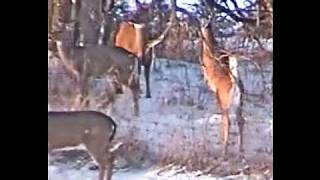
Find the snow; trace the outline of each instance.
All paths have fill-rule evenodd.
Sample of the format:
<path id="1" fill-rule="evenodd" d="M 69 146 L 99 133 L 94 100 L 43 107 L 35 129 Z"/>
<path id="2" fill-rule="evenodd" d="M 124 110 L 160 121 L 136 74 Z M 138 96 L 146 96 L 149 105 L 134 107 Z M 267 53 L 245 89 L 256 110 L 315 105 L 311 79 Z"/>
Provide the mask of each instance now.
<path id="1" fill-rule="evenodd" d="M 79 179 L 83 180 L 87 180 L 98 179 L 98 171 L 92 171 L 88 170 L 88 167 L 84 167 L 79 170 L 71 169 L 66 169 L 62 167 L 56 166 L 49 166 L 48 168 L 48 172 L 49 176 L 48 179 L 53 180 L 79 180 Z M 113 175 L 112 180 L 141 180 L 145 179 L 148 180 L 148 176 L 147 178 L 146 175 L 148 171 L 146 170 L 139 170 L 121 171 L 122 170 L 119 171 Z"/>
<path id="2" fill-rule="evenodd" d="M 138 128 L 137 139 L 154 143 L 154 145 L 149 145 L 148 149 L 157 152 L 160 146 L 169 147 L 165 144 L 173 138 L 186 137 L 182 143 L 187 143 L 189 138 L 198 137 L 200 143 L 208 143 L 213 144 L 212 148 L 217 148 L 219 143 L 219 133 L 218 128 L 220 120 L 220 114 L 215 114 L 219 112 L 212 92 L 208 89 L 203 81 L 201 71 L 199 65 L 185 62 L 162 59 L 157 59 L 155 66 L 151 75 L 151 88 L 152 98 L 148 99 L 144 98 L 144 93 L 140 99 L 140 118 L 135 118 L 131 116 L 132 110 L 132 106 L 127 106 L 129 97 L 124 96 L 119 98 L 114 108 L 112 115 L 120 125 L 118 133 L 127 132 L 133 127 Z M 255 101 L 245 103 L 244 112 L 246 117 L 245 134 L 245 150 L 250 154 L 254 154 L 257 149 L 268 149 L 267 152 L 272 151 L 272 130 L 272 96 L 266 95 L 267 98 L 265 102 L 253 99 L 256 97 L 247 97 Z M 247 92 L 254 94 L 264 94 L 262 80 L 270 84 L 272 72 L 266 73 L 263 78 L 257 71 L 254 65 L 247 61 L 240 61 L 239 76 L 243 81 Z M 238 131 L 233 119 L 232 123 L 231 131 L 236 132 Z M 144 77 L 141 76 L 142 91 L 145 91 L 145 84 Z M 209 135 L 210 139 L 202 138 Z M 235 119 L 232 113 L 230 118 Z M 267 67 L 273 65 L 267 63 Z M 204 134 L 206 129 L 208 134 Z M 198 107 L 203 106 L 202 110 Z M 195 130 L 192 130 L 193 126 Z"/>
<path id="3" fill-rule="evenodd" d="M 180 172 L 185 170 L 182 168 L 173 168 L 170 170 L 159 173 L 159 171 L 162 169 L 154 167 L 149 168 L 141 169 L 129 169 L 119 170 L 112 175 L 112 180 L 228 180 L 235 179 L 239 180 L 254 179 L 264 179 L 258 175 L 249 175 L 251 176 L 241 174 L 237 175 L 233 175 L 222 177 L 216 177 L 208 175 L 200 175 L 203 174 L 199 171 L 191 172 Z M 48 179 L 51 180 L 90 180 L 98 178 L 98 171 L 89 171 L 87 165 L 79 170 L 71 169 L 67 169 L 62 166 L 48 166 Z"/>
<path id="4" fill-rule="evenodd" d="M 204 83 L 199 65 L 179 61 L 172 61 L 165 59 L 157 59 L 154 65 L 151 75 L 151 87 L 152 99 L 144 99 L 145 93 L 143 93 L 140 99 L 140 117 L 136 118 L 132 116 L 132 110 L 130 93 L 125 89 L 125 94 L 118 97 L 111 113 L 111 117 L 115 119 L 118 125 L 116 139 L 123 137 L 130 137 L 129 134 L 133 127 L 137 129 L 135 136 L 136 139 L 148 143 L 145 148 L 152 154 L 163 154 L 167 152 L 175 145 L 176 156 L 183 155 L 181 148 L 189 148 L 190 141 L 197 139 L 198 145 L 210 144 L 210 148 L 214 149 L 218 148 L 219 138 L 218 126 L 220 121 L 220 117 L 213 94 Z M 263 149 L 268 152 L 272 151 L 273 147 L 272 142 L 272 111 L 272 96 L 268 95 L 271 100 L 264 102 L 254 101 L 245 103 L 246 122 L 244 143 L 246 154 L 256 154 L 258 149 Z M 168 170 L 158 175 L 159 167 L 144 167 L 139 169 L 120 169 L 114 173 L 113 180 L 165 180 L 194 179 L 203 180 L 210 179 L 214 180 L 221 179 L 248 179 L 246 175 L 228 176 L 223 178 L 207 176 L 199 176 L 199 172 L 186 172 L 175 174 L 182 169 Z M 239 63 L 239 76 L 243 79 L 246 90 L 251 93 L 264 93 L 261 83 L 263 80 L 270 84 L 272 75 L 272 63 L 263 68 L 271 71 L 267 72 L 262 76 L 257 71 L 256 67 L 246 61 Z M 84 180 L 97 178 L 98 171 L 94 171 L 88 170 L 88 164 L 78 169 L 69 167 L 65 164 L 54 164 L 48 166 L 48 173 L 51 180 Z M 104 83 L 96 79 L 91 82 L 95 89 L 91 92 L 100 91 L 105 88 L 100 85 Z M 145 92 L 145 82 L 144 77 L 142 74 L 140 80 L 143 92 Z M 231 124 L 231 131 L 237 131 L 233 121 Z M 52 104 L 48 104 L 48 110 L 52 109 L 57 110 Z M 141 149 L 140 156 L 146 156 L 145 150 Z M 62 74 L 61 70 L 56 70 L 58 74 Z M 64 110 L 67 108 L 61 106 L 60 109 Z M 106 113 L 106 110 L 96 109 Z M 180 145 L 174 144 L 176 140 Z M 55 64 L 49 61 L 53 67 Z M 97 107 L 91 107 L 92 110 Z M 231 114 L 231 118 L 235 115 Z M 255 100 L 252 96 L 251 99 Z"/>

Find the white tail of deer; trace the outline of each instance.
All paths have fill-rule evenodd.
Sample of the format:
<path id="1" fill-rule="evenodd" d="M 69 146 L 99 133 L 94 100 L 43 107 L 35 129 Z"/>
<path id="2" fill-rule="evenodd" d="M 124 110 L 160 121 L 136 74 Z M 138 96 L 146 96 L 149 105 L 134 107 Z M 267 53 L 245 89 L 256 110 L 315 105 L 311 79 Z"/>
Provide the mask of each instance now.
<path id="1" fill-rule="evenodd" d="M 121 144 L 111 149 L 110 148 L 110 144 L 114 137 L 116 130 L 117 125 L 112 118 L 102 113 L 94 111 L 72 111 L 68 112 L 48 112 L 48 154 L 54 150 L 69 147 L 73 147 L 83 145 L 89 154 L 99 167 L 99 180 L 104 180 L 106 167 L 108 169 L 107 180 L 110 180 L 112 171 L 114 156 L 114 152 L 118 149 Z"/>

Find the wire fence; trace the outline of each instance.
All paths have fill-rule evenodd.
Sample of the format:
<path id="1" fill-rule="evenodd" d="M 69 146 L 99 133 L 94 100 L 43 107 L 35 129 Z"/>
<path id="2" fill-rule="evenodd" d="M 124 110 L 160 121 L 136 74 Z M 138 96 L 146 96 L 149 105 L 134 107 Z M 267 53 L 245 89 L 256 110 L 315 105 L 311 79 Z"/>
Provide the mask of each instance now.
<path id="1" fill-rule="evenodd" d="M 187 161 L 192 157 L 196 157 L 205 161 L 206 158 L 218 155 L 221 151 L 221 144 L 219 132 L 220 119 L 220 115 L 216 114 L 208 116 L 204 115 L 202 118 L 188 117 L 188 115 L 177 112 L 177 114 L 163 114 L 159 113 L 155 114 L 143 114 L 143 117 L 137 118 L 121 116 L 121 114 L 116 114 L 112 116 L 118 124 L 117 134 L 115 140 L 124 142 L 129 146 L 127 150 L 131 156 L 135 153 L 135 157 L 148 157 L 155 160 L 172 159 Z M 272 155 L 273 148 L 272 141 L 272 115 L 270 119 L 263 119 L 258 117 L 258 110 L 253 114 L 248 112 L 244 133 L 244 146 L 245 154 L 263 154 Z M 64 71 L 62 65 L 54 64 L 48 70 L 48 99 L 51 109 L 60 110 L 71 110 L 71 102 L 75 95 L 75 90 L 76 84 Z M 232 116 L 229 148 L 233 153 L 238 153 L 238 144 L 237 140 L 239 135 L 236 122 Z M 107 113 L 103 107 L 94 109 Z M 265 111 L 265 107 L 261 107 L 261 112 Z M 174 105 L 179 106 L 179 104 Z"/>

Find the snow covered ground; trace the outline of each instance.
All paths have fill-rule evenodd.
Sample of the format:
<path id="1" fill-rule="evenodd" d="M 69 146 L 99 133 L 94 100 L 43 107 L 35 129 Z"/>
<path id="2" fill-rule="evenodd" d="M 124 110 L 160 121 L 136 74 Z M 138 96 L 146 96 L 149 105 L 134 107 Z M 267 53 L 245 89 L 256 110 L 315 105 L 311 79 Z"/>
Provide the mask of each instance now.
<path id="1" fill-rule="evenodd" d="M 135 139 L 148 143 L 139 152 L 143 155 L 151 152 L 155 154 L 171 153 L 170 149 L 174 148 L 176 152 L 176 156 L 182 155 L 186 152 L 190 151 L 190 143 L 197 142 L 196 147 L 201 147 L 206 144 L 210 144 L 210 148 L 216 149 L 219 145 L 218 128 L 220 116 L 217 109 L 215 100 L 203 81 L 199 65 L 178 61 L 171 61 L 164 59 L 157 59 L 156 66 L 151 75 L 151 87 L 152 99 L 145 99 L 143 93 L 140 102 L 140 114 L 139 118 L 132 117 L 132 108 L 130 104 L 131 97 L 128 92 L 118 98 L 111 115 L 117 121 L 118 127 L 116 139 L 130 137 L 129 131 L 135 128 L 136 132 Z M 268 154 L 272 156 L 272 122 L 273 108 L 272 95 L 262 87 L 264 80 L 269 88 L 270 86 L 272 74 L 272 63 L 265 66 L 264 76 L 261 76 L 254 65 L 245 62 L 239 73 L 243 80 L 246 90 L 254 94 L 264 93 L 265 99 L 262 101 L 252 96 L 250 102 L 245 103 L 245 114 L 247 118 L 244 135 L 245 150 L 247 154 Z M 155 167 L 146 167 L 137 169 L 118 170 L 113 176 L 113 180 L 191 180 L 195 179 L 200 180 L 213 179 L 211 180 L 224 179 L 266 179 L 260 175 L 251 175 L 250 177 L 243 175 L 231 176 L 227 176 L 223 178 L 206 176 L 200 176 L 196 173 L 189 173 L 185 172 L 174 175 L 178 170 L 169 170 L 158 175 L 159 168 Z M 54 164 L 48 166 L 48 174 L 51 180 L 82 180 L 93 179 L 97 177 L 98 171 L 93 171 L 89 170 L 87 165 L 83 166 L 79 169 L 75 168 L 71 168 L 63 164 Z M 65 110 L 65 107 L 53 107 L 51 104 L 49 109 L 58 110 Z M 142 90 L 145 91 L 144 78 L 141 75 Z M 235 123 L 231 122 L 231 130 L 236 133 Z M 175 147 L 169 146 L 174 143 Z M 105 112 L 106 110 L 96 109 Z"/>
<path id="2" fill-rule="evenodd" d="M 251 176 L 242 174 L 238 175 L 231 175 L 223 177 L 217 177 L 206 175 L 200 175 L 203 174 L 199 171 L 195 172 L 190 172 L 178 173 L 184 169 L 178 168 L 165 171 L 160 173 L 160 168 L 152 167 L 151 168 L 137 169 L 131 169 L 119 170 L 114 173 L 112 177 L 113 180 L 231 180 L 235 179 L 240 180 L 262 180 L 267 179 L 262 174 L 250 175 Z M 88 167 L 86 166 L 78 170 L 74 169 L 68 169 L 61 166 L 48 166 L 48 180 L 88 180 L 97 179 L 98 175 L 98 171 L 94 171 L 88 170 Z"/>
<path id="3" fill-rule="evenodd" d="M 122 97 L 118 99 L 112 115 L 119 124 L 119 135 L 133 128 L 137 128 L 137 139 L 152 143 L 147 149 L 157 151 L 157 149 L 165 150 L 166 144 L 169 141 L 179 140 L 181 151 L 184 146 L 190 146 L 189 140 L 197 142 L 199 146 L 206 144 L 210 144 L 213 149 L 219 147 L 219 130 L 220 116 L 213 93 L 205 85 L 199 65 L 185 62 L 162 59 L 156 59 L 156 66 L 151 75 L 151 87 L 152 99 L 145 99 L 143 93 L 140 102 L 140 106 L 141 114 L 139 118 L 132 117 L 132 107 L 126 105 L 130 97 Z M 262 100 L 255 97 L 247 97 L 249 100 L 244 103 L 244 113 L 246 120 L 244 135 L 244 139 L 245 149 L 248 154 L 254 154 L 258 151 L 266 152 L 268 153 L 272 152 L 272 125 L 273 107 L 272 96 L 269 89 L 265 89 L 263 82 L 265 82 L 265 86 L 271 87 L 272 67 L 272 63 L 264 66 L 265 71 L 263 77 L 253 64 L 245 61 L 240 63 L 239 73 L 245 86 L 246 91 L 253 94 L 262 94 L 264 98 Z M 234 118 L 234 114 L 231 114 L 231 132 L 236 135 L 238 130 Z M 142 91 L 144 89 L 144 77 L 141 76 Z M 233 136 L 231 141 L 235 141 L 237 137 Z M 159 149 L 157 145 L 163 146 Z M 205 137 L 211 137 L 206 139 Z"/>
<path id="4" fill-rule="evenodd" d="M 174 173 L 173 171 L 169 171 L 162 175 L 161 176 L 157 175 L 157 169 L 155 169 L 149 168 L 151 169 L 142 169 L 136 170 L 138 169 L 124 170 L 120 170 L 113 175 L 112 179 L 115 180 L 154 180 L 158 179 L 165 180 L 175 180 L 182 179 L 180 180 L 191 179 L 197 179 L 201 180 L 210 179 L 217 179 L 215 178 L 211 178 L 207 176 L 200 177 L 196 177 L 196 174 L 191 174 L 193 173 L 188 174 L 172 175 Z M 91 180 L 98 177 L 98 171 L 90 171 L 87 167 L 83 167 L 83 168 L 79 170 L 71 169 L 66 169 L 62 167 L 53 166 L 49 166 L 48 169 L 49 175 L 49 179 L 52 180 Z"/>

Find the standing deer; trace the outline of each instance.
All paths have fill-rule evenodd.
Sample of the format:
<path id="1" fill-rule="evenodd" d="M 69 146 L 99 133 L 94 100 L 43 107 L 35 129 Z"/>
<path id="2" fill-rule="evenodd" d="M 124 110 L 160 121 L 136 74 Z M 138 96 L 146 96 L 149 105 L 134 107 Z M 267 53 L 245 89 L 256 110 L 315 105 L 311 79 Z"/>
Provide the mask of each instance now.
<path id="1" fill-rule="evenodd" d="M 139 75 L 141 72 L 141 63 L 144 67 L 144 73 L 146 84 L 146 98 L 151 98 L 150 87 L 149 83 L 150 69 L 151 64 L 152 60 L 151 55 L 151 51 L 146 54 L 144 54 L 144 47 L 147 39 L 146 37 L 147 33 L 144 24 L 136 24 L 129 22 L 121 22 L 118 26 L 116 32 L 114 32 L 115 34 L 115 40 L 114 45 L 117 47 L 121 47 L 136 55 L 139 59 Z"/>
<path id="2" fill-rule="evenodd" d="M 237 107 L 236 116 L 238 122 L 239 134 L 239 149 L 241 153 L 243 150 L 243 132 L 244 120 L 242 116 L 242 102 L 243 104 L 242 95 L 242 84 L 232 72 L 236 73 L 236 69 L 230 69 L 229 67 L 223 66 L 219 60 L 215 57 L 216 53 L 214 49 L 214 39 L 211 28 L 210 24 L 208 24 L 200 28 L 199 34 L 202 40 L 202 45 L 200 57 L 199 59 L 202 66 L 202 70 L 206 81 L 209 87 L 215 94 L 222 115 L 222 119 L 220 127 L 220 131 L 222 140 L 222 154 L 225 155 L 228 150 L 229 133 L 230 129 L 230 120 L 229 113 L 231 106 L 237 103 Z M 232 66 L 236 60 L 229 57 L 230 63 Z M 236 95 L 240 90 L 240 94 L 239 99 L 235 99 Z M 222 58 L 227 58 L 224 54 Z"/>
<path id="3" fill-rule="evenodd" d="M 113 139 L 116 132 L 116 124 L 111 117 L 107 116 L 102 113 L 94 111 L 74 111 L 72 112 L 48 112 L 48 153 L 50 154 L 53 150 L 60 149 L 73 146 L 84 145 L 87 151 L 92 158 L 98 165 L 100 170 L 99 173 L 99 180 L 104 180 L 105 174 L 105 170 L 108 169 L 107 180 L 111 180 L 111 176 L 113 164 L 114 157 L 111 151 L 109 150 L 111 142 Z"/>
<path id="4" fill-rule="evenodd" d="M 111 40 L 114 46 L 121 47 L 136 55 L 139 59 L 139 75 L 141 71 L 140 64 L 144 65 L 144 73 L 146 84 L 146 98 L 151 98 L 150 85 L 150 79 L 149 81 L 150 73 L 150 67 L 152 63 L 152 52 L 150 49 L 162 42 L 168 33 L 170 28 L 172 27 L 175 20 L 176 13 L 175 8 L 176 4 L 176 0 L 171 0 L 172 8 L 171 13 L 170 20 L 167 26 L 163 32 L 157 37 L 152 40 L 150 34 L 147 24 L 146 24 L 148 20 L 146 15 L 141 15 L 141 11 L 135 18 L 135 22 L 129 21 L 120 22 L 116 27 L 113 33 L 114 33 Z M 109 8 L 113 6 L 114 0 L 109 0 Z M 108 40 L 108 38 L 104 38 Z"/>
<path id="5" fill-rule="evenodd" d="M 131 91 L 133 98 L 134 109 L 134 113 L 137 117 L 139 113 L 139 106 L 138 102 L 139 96 L 139 91 L 138 76 L 136 71 L 137 65 L 137 59 L 135 55 L 122 48 L 109 46 L 95 45 L 87 47 L 77 47 L 74 45 L 73 34 L 74 32 L 72 27 L 73 23 L 65 23 L 65 24 L 60 32 L 56 32 L 55 35 L 57 46 L 58 53 L 64 65 L 69 71 L 73 73 L 80 85 L 80 91 L 82 98 L 87 96 L 88 92 L 88 83 L 89 77 L 95 76 L 99 76 L 107 74 L 114 76 L 114 82 L 115 86 L 121 89 L 121 85 L 128 87 Z M 82 100 L 82 104 L 87 101 Z"/>

